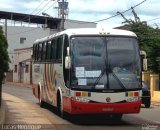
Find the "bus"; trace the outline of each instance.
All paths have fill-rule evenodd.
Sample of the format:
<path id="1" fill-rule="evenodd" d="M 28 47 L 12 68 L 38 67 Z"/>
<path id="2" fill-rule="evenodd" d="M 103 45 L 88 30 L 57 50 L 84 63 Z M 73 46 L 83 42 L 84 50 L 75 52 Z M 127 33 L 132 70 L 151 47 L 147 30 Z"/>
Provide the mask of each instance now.
<path id="1" fill-rule="evenodd" d="M 81 28 L 77 29 L 70 29 L 36 40 L 33 45 L 33 84 L 33 93 L 39 100 L 41 107 L 47 103 L 52 105 L 57 108 L 58 112 L 62 117 L 64 113 L 69 113 L 70 115 L 89 114 L 102 114 L 111 115 L 117 119 L 121 119 L 123 114 L 134 113 L 139 113 L 141 106 L 141 91 L 142 87 L 140 53 L 139 46 L 136 34 L 129 31 L 114 29 Z"/>

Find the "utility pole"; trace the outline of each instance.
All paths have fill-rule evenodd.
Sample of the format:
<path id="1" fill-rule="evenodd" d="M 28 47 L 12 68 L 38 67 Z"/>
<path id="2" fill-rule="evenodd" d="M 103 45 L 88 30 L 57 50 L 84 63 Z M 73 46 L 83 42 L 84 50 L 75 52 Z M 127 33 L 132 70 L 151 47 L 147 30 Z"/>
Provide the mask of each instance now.
<path id="1" fill-rule="evenodd" d="M 62 19 L 61 20 L 60 31 L 62 31 L 66 28 L 64 28 L 65 20 L 68 15 L 68 4 L 67 0 L 60 0 L 62 1 L 58 2 L 58 18 Z"/>
<path id="2" fill-rule="evenodd" d="M 64 24 L 65 20 L 64 17 L 65 19 L 64 14 L 64 0 L 62 0 L 62 6 L 63 4 L 62 11 L 62 24 L 61 31 L 64 30 Z"/>

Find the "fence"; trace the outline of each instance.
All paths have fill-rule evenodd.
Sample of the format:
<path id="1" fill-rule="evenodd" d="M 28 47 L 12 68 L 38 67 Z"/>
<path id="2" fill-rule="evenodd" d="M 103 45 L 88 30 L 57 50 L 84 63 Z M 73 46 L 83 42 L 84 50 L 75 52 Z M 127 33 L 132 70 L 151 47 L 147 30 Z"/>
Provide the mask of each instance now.
<path id="1" fill-rule="evenodd" d="M 143 72 L 142 75 L 142 80 L 146 82 L 150 85 L 151 97 L 153 99 L 158 99 L 160 102 L 159 98 L 160 100 L 160 79 L 158 74 L 154 74 L 150 72 Z"/>

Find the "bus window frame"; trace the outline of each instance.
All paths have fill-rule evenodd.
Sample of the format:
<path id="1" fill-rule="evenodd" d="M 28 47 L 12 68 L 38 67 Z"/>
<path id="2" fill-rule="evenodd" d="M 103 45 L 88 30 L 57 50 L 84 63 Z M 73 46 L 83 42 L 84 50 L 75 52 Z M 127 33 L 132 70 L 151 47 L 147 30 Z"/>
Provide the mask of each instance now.
<path id="1" fill-rule="evenodd" d="M 60 35 L 56 37 L 46 40 L 38 42 L 33 45 L 33 47 L 34 59 L 33 57 L 34 62 L 43 63 L 51 63 L 52 61 L 53 65 L 55 63 L 61 63 L 62 65 L 63 54 L 63 50 L 64 38 L 64 34 L 62 35 Z M 60 52 L 59 53 L 58 48 L 60 48 Z M 46 49 L 45 53 L 44 50 L 44 49 Z M 46 44 L 45 46 L 43 45 Z M 49 53 L 47 52 L 50 51 Z M 49 43 L 50 41 L 51 43 Z M 50 46 L 48 45 L 50 44 Z"/>

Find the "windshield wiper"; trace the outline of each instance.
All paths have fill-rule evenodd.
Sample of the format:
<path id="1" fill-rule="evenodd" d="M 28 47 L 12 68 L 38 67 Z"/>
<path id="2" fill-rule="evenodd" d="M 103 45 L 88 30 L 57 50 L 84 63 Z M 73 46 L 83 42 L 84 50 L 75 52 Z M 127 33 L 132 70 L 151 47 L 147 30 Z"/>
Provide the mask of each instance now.
<path id="1" fill-rule="evenodd" d="M 109 65 L 109 71 L 117 81 L 119 84 L 123 89 L 127 89 L 126 88 L 119 78 L 118 77 L 112 70 L 110 66 L 110 63 Z"/>
<path id="2" fill-rule="evenodd" d="M 104 74 L 106 70 L 106 67 L 101 73 L 94 83 L 92 89 L 94 89 L 98 83 L 100 79 L 101 79 Z"/>

